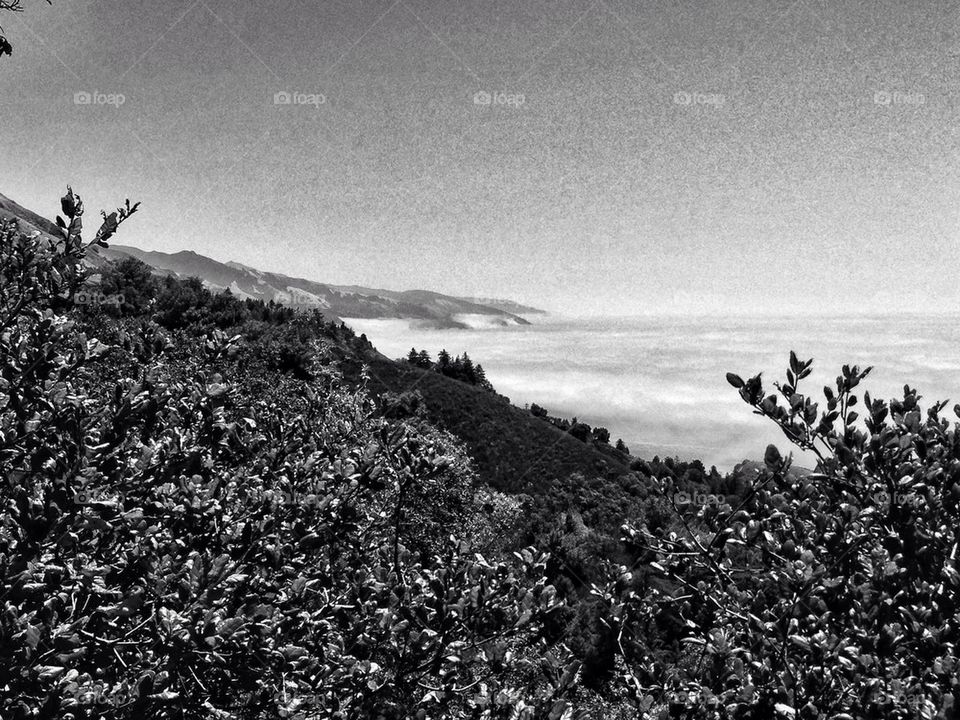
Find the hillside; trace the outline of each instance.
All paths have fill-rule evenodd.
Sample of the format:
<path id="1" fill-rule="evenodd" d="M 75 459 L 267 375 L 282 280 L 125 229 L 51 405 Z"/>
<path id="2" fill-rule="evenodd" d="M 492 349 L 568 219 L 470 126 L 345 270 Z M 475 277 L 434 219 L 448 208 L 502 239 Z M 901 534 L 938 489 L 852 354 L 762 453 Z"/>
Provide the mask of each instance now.
<path id="1" fill-rule="evenodd" d="M 424 321 L 441 328 L 467 328 L 467 324 L 457 319 L 461 316 L 483 316 L 490 325 L 524 325 L 530 323 L 516 313 L 534 314 L 540 311 L 500 299 L 489 304 L 467 298 L 459 298 L 424 290 L 395 291 L 354 286 L 335 285 L 263 271 L 235 262 L 223 262 L 189 251 L 170 253 L 143 250 L 131 246 L 113 245 L 90 252 L 85 259 L 87 265 L 97 268 L 103 267 L 106 260 L 118 260 L 131 256 L 152 267 L 158 274 L 200 278 L 209 289 L 215 292 L 229 289 L 236 297 L 275 302 L 297 308 L 321 310 L 328 319 L 337 320 L 344 318 L 402 318 Z M 27 234 L 36 231 L 46 238 L 60 239 L 60 232 L 55 223 L 0 194 L 0 219 L 15 218 Z"/>
<path id="2" fill-rule="evenodd" d="M 48 237 L 60 238 L 60 232 L 55 223 L 20 205 L 2 194 L 0 194 L 0 219 L 14 218 L 19 220 L 21 229 L 27 234 L 37 231 Z"/>
<path id="3" fill-rule="evenodd" d="M 12 219 L 17 221 L 21 230 L 27 234 L 38 232 L 43 240 L 58 242 L 62 240 L 62 234 L 56 223 L 22 206 L 4 195 L 0 193 L 0 220 Z M 102 248 L 91 248 L 83 259 L 84 265 L 97 269 L 104 267 L 111 261 L 100 253 L 109 252 Z"/>
<path id="4" fill-rule="evenodd" d="M 506 398 L 437 374 L 391 360 L 370 346 L 347 335 L 337 334 L 326 339 L 348 379 L 358 382 L 361 367 L 366 365 L 371 373 L 370 393 L 378 398 L 415 390 L 421 394 L 427 418 L 464 441 L 481 477 L 492 486 L 511 491 L 537 492 L 546 483 L 576 474 L 618 476 L 627 472 L 625 456 L 582 442 L 510 404 Z M 458 315 L 481 315 L 506 323 L 527 323 L 521 317 L 470 301 L 421 290 L 398 292 L 369 289 L 359 286 L 334 286 L 262 271 L 237 263 L 223 263 L 190 251 L 172 254 L 143 251 L 130 246 L 114 245 L 87 254 L 86 263 L 101 269 L 130 256 L 150 266 L 161 275 L 177 278 L 199 277 L 210 290 L 229 289 L 235 297 L 277 301 L 297 309 L 319 309 L 328 321 L 338 322 L 341 317 L 408 317 L 454 326 Z M 51 238 L 59 238 L 58 226 L 0 194 L 0 217 L 15 217 L 27 233 L 37 230 Z"/>
<path id="5" fill-rule="evenodd" d="M 120 718 L 427 717 L 720 717 L 706 711 L 724 697 L 731 718 L 826 717 L 791 699 L 782 678 L 797 670 L 814 699 L 834 690 L 820 681 L 826 667 L 843 673 L 844 687 L 865 687 L 853 701 L 836 691 L 831 706 L 868 712 L 830 717 L 893 717 L 891 693 L 867 695 L 878 683 L 910 682 L 904 693 L 942 720 L 951 715 L 957 633 L 958 430 L 931 408 L 924 425 L 916 391 L 905 388 L 903 401 L 864 400 L 869 437 L 847 413 L 841 435 L 829 414 L 859 403 L 852 391 L 871 371 L 844 365 L 822 415 L 811 399 L 794 391 L 813 363 L 790 356 L 788 400 L 803 413 L 791 414 L 763 392 L 762 377 L 726 376 L 747 403 L 796 438 L 811 432 L 821 448 L 838 448 L 809 475 L 770 445 L 761 464 L 746 462 L 725 479 L 696 461 L 634 460 L 600 442 L 586 442 L 519 408 L 468 373 L 446 376 L 450 363 L 420 366 L 388 359 L 346 325 L 311 312 L 207 290 L 197 277 L 160 276 L 139 261 L 101 262 L 100 287 L 125 298 L 106 307 L 74 301 L 90 282 L 76 222 L 69 242 L 43 242 L 43 218 L 0 224 L 8 328 L 0 345 L 0 467 L 5 517 L 0 529 L 0 590 L 7 601 L 0 630 L 0 714 L 4 717 L 103 717 L 103 702 Z M 677 667 L 690 667 L 692 687 L 710 695 L 700 708 L 675 684 Z M 643 689 L 636 697 L 623 695 L 624 677 Z M 722 659 L 696 669 L 705 650 Z M 63 201 L 72 220 L 77 208 L 70 193 Z M 916 666 L 931 682 L 909 680 Z"/>
<path id="6" fill-rule="evenodd" d="M 199 277 L 211 291 L 228 290 L 237 297 L 271 301 L 297 308 L 318 309 L 329 319 L 356 318 L 405 318 L 426 321 L 441 327 L 466 327 L 455 318 L 460 315 L 484 315 L 502 324 L 529 324 L 523 318 L 501 310 L 433 292 L 419 290 L 391 291 L 349 286 L 339 286 L 263 271 L 235 262 L 221 262 L 191 251 L 183 251 L 172 254 L 141 250 L 134 247 L 116 245 L 102 251 L 104 256 L 113 259 L 133 257 L 162 272 L 173 273 L 178 277 Z"/>
<path id="7" fill-rule="evenodd" d="M 486 298 L 462 297 L 458 299 L 474 303 L 481 304 L 507 312 L 520 315 L 537 315 L 546 314 L 546 311 L 536 308 L 524 305 L 508 299 L 496 298 Z"/>
<path id="8" fill-rule="evenodd" d="M 535 494 L 545 492 L 552 483 L 577 473 L 587 476 L 616 477 L 627 473 L 629 459 L 606 446 L 584 443 L 550 424 L 511 404 L 507 398 L 428 370 L 392 360 L 376 352 L 370 352 L 362 360 L 369 369 L 370 380 L 367 388 L 374 396 L 384 397 L 386 393 L 418 393 L 422 396 L 426 420 L 451 432 L 463 441 L 482 478 L 497 490 Z M 359 376 L 360 362 L 343 363 L 342 368 L 347 376 L 355 380 Z"/>

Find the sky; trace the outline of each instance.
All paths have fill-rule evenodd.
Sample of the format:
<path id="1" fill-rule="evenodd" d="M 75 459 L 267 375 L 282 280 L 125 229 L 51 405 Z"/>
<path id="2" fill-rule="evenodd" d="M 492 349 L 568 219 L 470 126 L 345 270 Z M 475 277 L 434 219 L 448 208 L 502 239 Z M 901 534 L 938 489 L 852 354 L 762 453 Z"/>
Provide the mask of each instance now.
<path id="1" fill-rule="evenodd" d="M 512 299 L 566 314 L 929 312 L 955 309 L 960 299 L 959 267 L 960 3 L 930 0 L 712 0 L 708 2 L 600 0 L 342 0 L 162 0 L 25 0 L 25 13 L 0 15 L 15 54 L 0 59 L 0 192 L 42 214 L 53 215 L 68 182 L 85 198 L 89 212 L 140 199 L 143 211 L 122 228 L 116 241 L 150 250 L 186 250 L 318 281 Z"/>

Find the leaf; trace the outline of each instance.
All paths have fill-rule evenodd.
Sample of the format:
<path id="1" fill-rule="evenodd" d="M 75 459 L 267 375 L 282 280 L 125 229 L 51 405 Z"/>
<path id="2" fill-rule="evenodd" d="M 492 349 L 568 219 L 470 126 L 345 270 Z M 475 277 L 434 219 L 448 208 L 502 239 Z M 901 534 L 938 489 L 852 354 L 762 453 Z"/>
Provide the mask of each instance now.
<path id="1" fill-rule="evenodd" d="M 158 694 L 149 695 L 148 699 L 165 703 L 169 703 L 180 698 L 180 693 L 169 690 L 166 690 Z"/>
<path id="2" fill-rule="evenodd" d="M 285 660 L 290 661 L 303 656 L 307 654 L 306 649 L 300 646 L 289 645 L 280 649 L 281 654 Z"/>
<path id="3" fill-rule="evenodd" d="M 61 666 L 43 665 L 45 666 L 38 666 L 37 669 L 39 671 L 38 678 L 40 681 L 44 681 L 54 680 L 65 672 L 65 668 Z"/>
<path id="4" fill-rule="evenodd" d="M 75 218 L 77 206 L 76 198 L 73 193 L 72 189 L 69 185 L 67 188 L 67 192 L 61 199 L 61 207 L 64 214 L 72 220 Z"/>
<path id="5" fill-rule="evenodd" d="M 793 373 L 798 374 L 802 371 L 803 367 L 796 355 L 794 351 L 790 350 L 790 368 Z"/>
<path id="6" fill-rule="evenodd" d="M 241 618 L 229 618 L 217 624 L 216 631 L 221 637 L 229 637 L 242 627 L 245 621 Z"/>
<path id="7" fill-rule="evenodd" d="M 180 629 L 185 624 L 186 620 L 183 616 L 168 608 L 160 608 L 159 613 L 162 623 L 167 630 L 172 633 Z"/>
<path id="8" fill-rule="evenodd" d="M 739 389 L 744 387 L 745 383 L 741 377 L 734 373 L 728 372 L 726 376 L 727 381 L 735 388 Z"/>
<path id="9" fill-rule="evenodd" d="M 772 470 L 778 468 L 782 462 L 782 457 L 775 445 L 769 444 L 766 449 L 764 457 L 765 466 Z"/>
<path id="10" fill-rule="evenodd" d="M 41 638 L 41 634 L 38 626 L 28 625 L 26 629 L 23 631 L 24 639 L 31 649 L 36 649 Z"/>

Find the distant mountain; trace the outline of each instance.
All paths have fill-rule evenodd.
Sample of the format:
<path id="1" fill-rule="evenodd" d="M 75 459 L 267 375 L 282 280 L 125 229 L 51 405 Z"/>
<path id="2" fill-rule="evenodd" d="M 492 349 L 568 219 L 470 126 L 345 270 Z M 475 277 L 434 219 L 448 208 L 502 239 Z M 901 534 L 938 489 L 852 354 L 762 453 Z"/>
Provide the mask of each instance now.
<path id="1" fill-rule="evenodd" d="M 337 286 L 260 270 L 235 262 L 223 263 L 188 250 L 172 254 L 144 251 L 134 247 L 114 245 L 101 251 L 105 257 L 116 259 L 133 257 L 162 272 L 172 272 L 179 277 L 198 277 L 212 290 L 229 290 L 234 296 L 270 301 L 301 308 L 317 308 L 329 318 L 406 318 L 426 321 L 439 327 L 468 327 L 457 316 L 482 315 L 501 325 L 529 325 L 525 319 L 500 309 L 424 290 L 392 291 L 353 286 Z"/>
<path id="2" fill-rule="evenodd" d="M 518 315 L 541 314 L 548 314 L 544 310 L 524 305 L 508 299 L 494 298 L 460 297 L 457 299 L 490 307 L 509 313 Z"/>
<path id="3" fill-rule="evenodd" d="M 537 311 L 506 301 L 489 304 L 422 290 L 394 291 L 354 286 L 339 286 L 263 271 L 235 262 L 221 262 L 188 250 L 175 253 L 151 252 L 128 246 L 113 245 L 88 253 L 87 264 L 95 268 L 102 267 L 106 262 L 132 257 L 149 265 L 159 274 L 171 274 L 177 277 L 198 277 L 213 291 L 229 290 L 235 296 L 276 302 L 299 308 L 318 308 L 328 319 L 361 318 L 400 318 L 418 320 L 440 328 L 465 328 L 476 325 L 475 317 L 483 317 L 483 325 L 529 325 L 528 321 L 508 309 L 506 305 L 514 305 L 525 313 Z M 27 233 L 37 231 L 47 239 L 60 240 L 62 236 L 56 224 L 0 194 L 0 218 L 16 218 Z"/>
<path id="4" fill-rule="evenodd" d="M 0 193 L 0 219 L 8 219 L 13 218 L 20 221 L 21 227 L 27 234 L 37 231 L 46 236 L 60 239 L 62 236 L 56 224 L 25 208 Z"/>

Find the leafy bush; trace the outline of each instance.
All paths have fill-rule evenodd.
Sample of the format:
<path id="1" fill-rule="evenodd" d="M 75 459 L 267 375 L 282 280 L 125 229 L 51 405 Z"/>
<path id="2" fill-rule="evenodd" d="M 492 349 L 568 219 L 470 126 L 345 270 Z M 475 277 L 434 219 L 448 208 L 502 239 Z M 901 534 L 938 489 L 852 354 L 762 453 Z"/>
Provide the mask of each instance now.
<path id="1" fill-rule="evenodd" d="M 956 717 L 960 692 L 956 647 L 960 632 L 960 535 L 960 425 L 941 416 L 945 403 L 935 403 L 924 412 L 917 391 L 905 386 L 902 399 L 885 402 L 853 393 L 871 370 L 845 366 L 833 387 L 824 388 L 825 408 L 797 388 L 812 366 L 791 354 L 790 366 L 775 395 L 765 393 L 760 375 L 745 381 L 732 373 L 728 378 L 755 412 L 773 420 L 792 443 L 815 454 L 819 461 L 813 474 L 790 473 L 791 460 L 770 445 L 765 456 L 766 469 L 739 503 L 713 502 L 683 510 L 676 502 L 676 482 L 663 480 L 658 488 L 671 503 L 682 527 L 678 533 L 629 528 L 626 540 L 649 564 L 653 580 L 645 589 L 634 586 L 599 591 L 635 663 L 626 676 L 642 708 L 667 707 L 675 716 L 755 718 Z M 669 665 L 645 657 L 653 633 L 640 631 L 644 618 L 673 617 L 684 648 Z M 863 407 L 862 421 L 854 407 Z"/>
<path id="2" fill-rule="evenodd" d="M 307 382 L 273 370 L 237 336 L 163 329 L 151 321 L 131 320 L 107 328 L 100 316 L 86 326 L 101 326 L 110 344 L 84 336 L 79 325 L 54 309 L 85 281 L 79 223 L 71 223 L 64 242 L 52 247 L 22 236 L 11 223 L 0 226 L 0 258 L 4 274 L 0 299 L 0 471 L 7 480 L 0 490 L 6 509 L 0 531 L 0 715 L 7 717 L 449 717 L 570 717 L 565 699 L 578 672 L 562 645 L 547 648 L 540 628 L 558 609 L 555 590 L 544 580 L 545 555 L 526 549 L 511 562 L 487 560 L 466 540 L 438 534 L 454 514 L 481 526 L 492 497 L 475 489 L 461 450 L 448 439 L 380 418 L 365 392 L 344 387 L 336 373 L 314 365 Z"/>
<path id="3" fill-rule="evenodd" d="M 134 258 L 127 258 L 118 262 L 109 264 L 102 272 L 98 289 L 100 293 L 108 297 L 117 298 L 115 305 L 118 312 L 124 314 L 141 314 L 149 308 L 157 294 L 159 284 L 149 266 Z"/>

